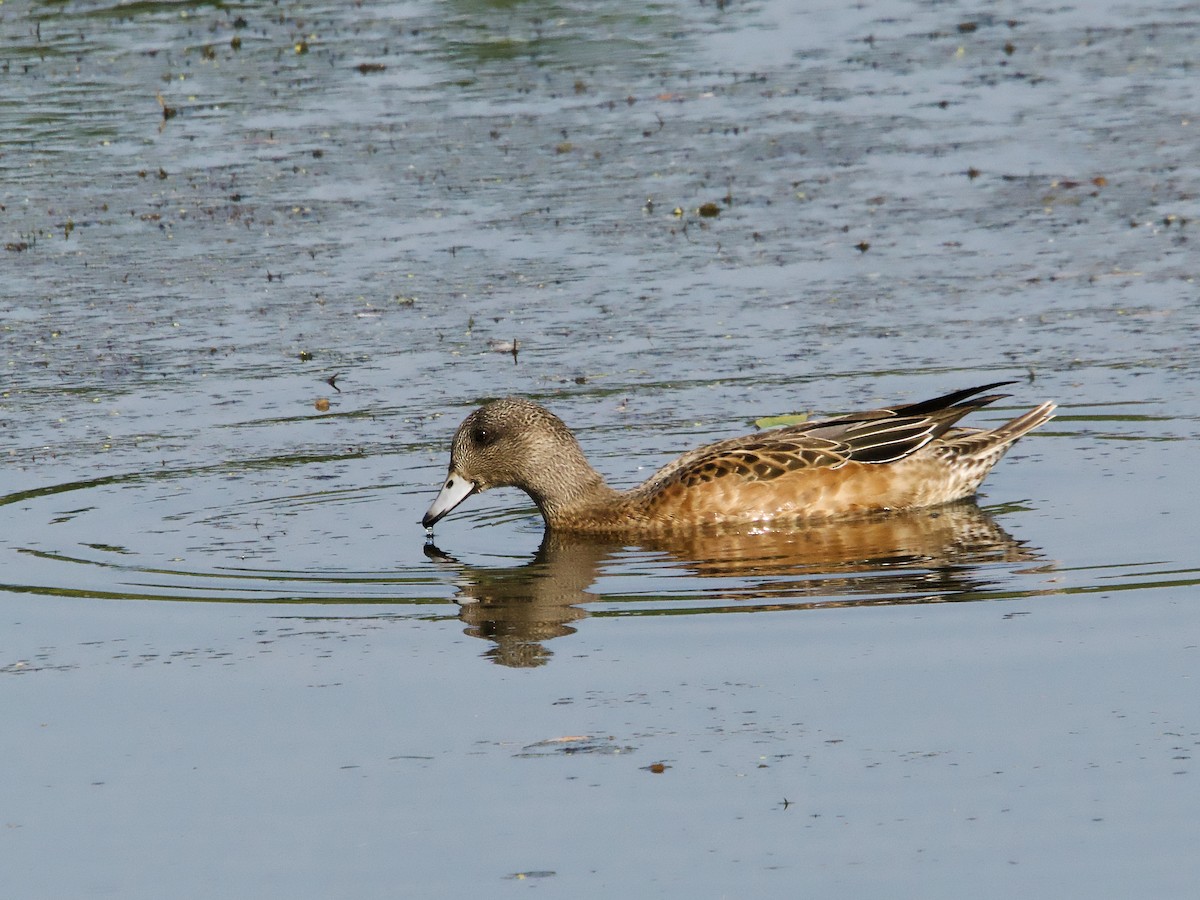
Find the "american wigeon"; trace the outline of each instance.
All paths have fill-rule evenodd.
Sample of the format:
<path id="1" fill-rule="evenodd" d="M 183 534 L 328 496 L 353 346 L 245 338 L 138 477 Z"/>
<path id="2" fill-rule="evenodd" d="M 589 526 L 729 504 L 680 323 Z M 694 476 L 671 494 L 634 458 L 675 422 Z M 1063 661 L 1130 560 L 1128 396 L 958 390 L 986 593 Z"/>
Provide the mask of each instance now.
<path id="1" fill-rule="evenodd" d="M 519 487 L 532 497 L 551 530 L 616 535 L 763 523 L 772 525 L 933 506 L 970 496 L 1013 443 L 1051 418 L 1055 403 L 1045 403 L 992 430 L 953 427 L 964 416 L 1008 395 L 981 393 L 1012 382 L 996 382 L 909 405 L 850 414 L 728 439 L 693 450 L 662 467 L 643 484 L 625 491 L 613 490 L 587 461 L 574 435 L 558 417 L 532 401 L 512 397 L 489 402 L 468 415 L 453 438 L 448 477 L 421 523 L 428 529 L 473 493 L 504 486 Z"/>

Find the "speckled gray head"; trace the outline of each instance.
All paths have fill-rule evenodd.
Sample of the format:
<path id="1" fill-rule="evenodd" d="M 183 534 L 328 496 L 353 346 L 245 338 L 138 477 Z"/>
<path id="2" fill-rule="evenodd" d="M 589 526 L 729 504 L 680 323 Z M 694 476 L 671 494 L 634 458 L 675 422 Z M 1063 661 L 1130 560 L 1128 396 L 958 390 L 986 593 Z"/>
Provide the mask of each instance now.
<path id="1" fill-rule="evenodd" d="M 453 439 L 448 474 L 439 493 L 420 522 L 427 530 L 473 494 L 497 487 L 513 486 L 523 489 L 541 506 L 549 482 L 561 481 L 561 464 L 565 459 L 577 464 L 582 454 L 574 437 L 559 418 L 535 403 L 521 398 L 510 397 L 488 403 L 469 414 L 459 427 Z"/>

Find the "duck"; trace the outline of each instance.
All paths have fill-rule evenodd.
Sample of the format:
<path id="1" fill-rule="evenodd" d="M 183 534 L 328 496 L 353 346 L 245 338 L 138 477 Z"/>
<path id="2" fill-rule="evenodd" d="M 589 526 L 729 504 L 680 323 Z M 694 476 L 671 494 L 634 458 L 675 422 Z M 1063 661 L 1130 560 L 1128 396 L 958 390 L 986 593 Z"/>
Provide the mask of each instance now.
<path id="1" fill-rule="evenodd" d="M 613 489 L 588 461 L 576 437 L 560 418 L 534 401 L 511 396 L 485 403 L 466 416 L 453 437 L 447 477 L 421 522 L 429 534 L 436 523 L 474 494 L 501 487 L 516 487 L 530 495 L 550 531 L 613 536 L 651 535 L 712 528 L 777 527 L 938 506 L 973 496 L 989 472 L 1018 439 L 1052 419 L 1056 404 L 1048 401 L 991 430 L 957 426 L 964 417 L 1010 395 L 987 392 L 1016 382 L 1002 381 L 952 392 L 923 402 L 841 415 L 722 440 L 689 451 L 663 466 L 641 484 L 626 490 Z"/>

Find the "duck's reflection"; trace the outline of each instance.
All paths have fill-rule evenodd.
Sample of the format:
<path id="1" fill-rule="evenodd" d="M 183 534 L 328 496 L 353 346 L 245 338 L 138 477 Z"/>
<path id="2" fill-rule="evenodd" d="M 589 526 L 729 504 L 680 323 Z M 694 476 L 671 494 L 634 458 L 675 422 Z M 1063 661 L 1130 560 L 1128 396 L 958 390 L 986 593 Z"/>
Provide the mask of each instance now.
<path id="1" fill-rule="evenodd" d="M 693 533 L 637 540 L 637 547 L 650 551 L 656 563 L 683 570 L 679 573 L 734 580 L 730 586 L 686 593 L 692 609 L 798 609 L 816 607 L 940 602 L 973 599 L 992 585 L 986 564 L 1035 560 L 1038 553 L 1013 538 L 971 501 L 935 509 L 839 523 L 825 523 L 774 531 Z M 549 532 L 530 563 L 515 568 L 480 568 L 464 564 L 427 543 L 426 556 L 457 571 L 458 598 L 467 634 L 492 641 L 496 646 L 488 653 L 498 664 L 515 667 L 542 666 L 552 655 L 542 642 L 576 631 L 572 623 L 588 614 L 579 606 L 601 598 L 590 591 L 607 559 L 628 554 L 630 543 Z M 666 591 L 631 598 L 642 603 L 661 597 L 665 607 L 681 595 Z"/>

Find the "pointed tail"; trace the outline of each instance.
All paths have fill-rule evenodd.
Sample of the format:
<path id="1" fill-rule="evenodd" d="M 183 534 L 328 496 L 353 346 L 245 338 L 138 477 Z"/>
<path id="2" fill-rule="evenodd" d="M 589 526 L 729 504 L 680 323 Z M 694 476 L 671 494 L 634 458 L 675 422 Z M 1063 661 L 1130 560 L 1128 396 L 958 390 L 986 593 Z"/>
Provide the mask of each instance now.
<path id="1" fill-rule="evenodd" d="M 1052 401 L 1048 401 L 993 430 L 991 434 L 1005 444 L 1010 444 L 1026 434 L 1049 421 L 1053 416 L 1057 404 Z"/>

